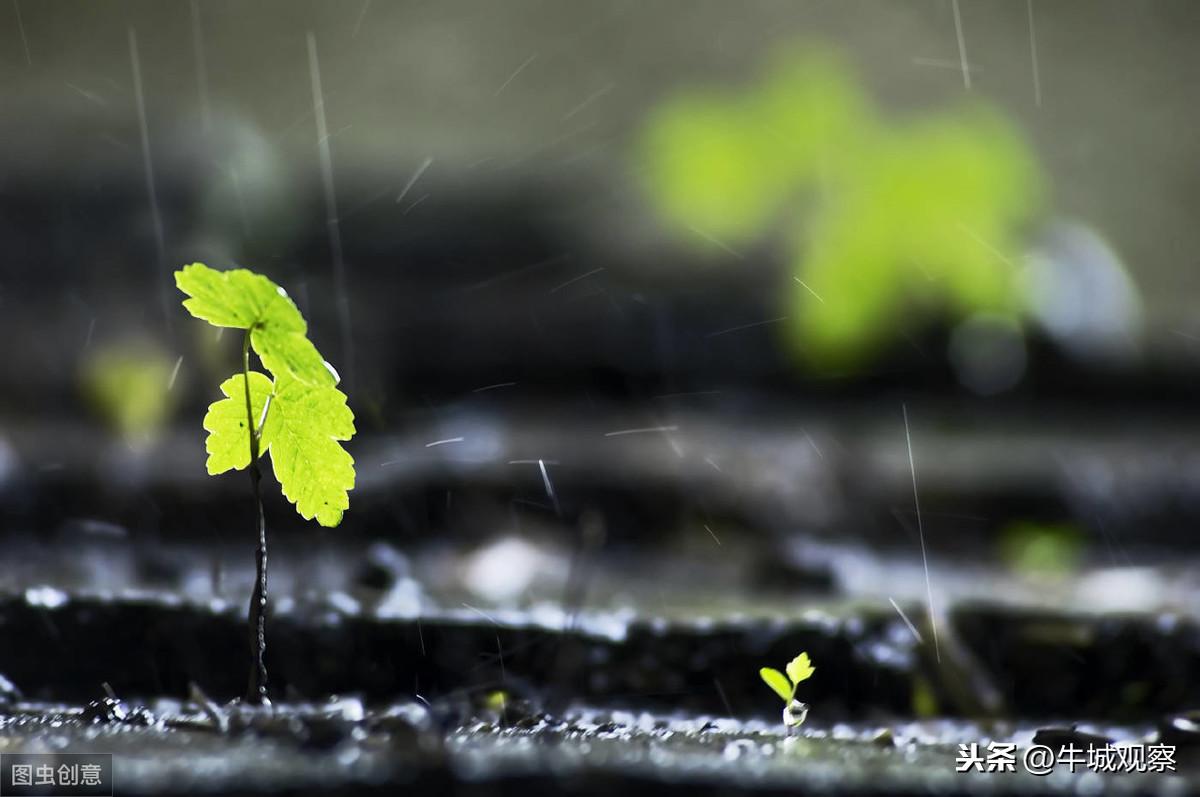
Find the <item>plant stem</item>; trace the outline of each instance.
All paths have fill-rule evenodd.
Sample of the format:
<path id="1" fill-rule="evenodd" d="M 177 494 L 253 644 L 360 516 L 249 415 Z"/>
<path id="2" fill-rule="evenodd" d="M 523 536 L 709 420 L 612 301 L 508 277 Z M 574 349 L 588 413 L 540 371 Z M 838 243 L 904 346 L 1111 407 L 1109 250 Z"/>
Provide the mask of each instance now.
<path id="1" fill-rule="evenodd" d="M 267 694 L 267 672 L 265 664 L 265 629 L 267 602 L 267 558 L 265 517 L 261 496 L 261 473 L 259 467 L 259 434 L 253 413 L 249 382 L 249 355 L 251 330 L 247 329 L 245 334 L 243 346 L 243 365 L 244 387 L 250 454 L 249 470 L 257 512 L 256 520 L 258 535 L 256 554 L 256 576 L 248 613 L 248 632 L 251 662 L 245 702 L 260 704 L 268 703 Z"/>

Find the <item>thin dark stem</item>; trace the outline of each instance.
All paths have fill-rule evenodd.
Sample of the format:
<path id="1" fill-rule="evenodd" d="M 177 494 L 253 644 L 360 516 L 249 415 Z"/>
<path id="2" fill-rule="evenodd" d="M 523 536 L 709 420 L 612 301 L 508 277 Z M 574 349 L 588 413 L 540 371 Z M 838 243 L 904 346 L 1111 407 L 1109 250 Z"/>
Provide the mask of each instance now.
<path id="1" fill-rule="evenodd" d="M 246 330 L 243 347 L 243 369 L 247 424 L 250 450 L 249 470 L 257 512 L 256 518 L 258 535 L 256 554 L 256 576 L 248 613 L 248 633 L 251 662 L 246 697 L 248 703 L 264 704 L 269 702 L 267 698 L 267 672 L 265 664 L 265 629 L 267 602 L 267 558 L 265 517 L 261 496 L 261 473 L 259 467 L 259 433 L 253 413 L 249 381 L 249 355 L 251 330 Z"/>

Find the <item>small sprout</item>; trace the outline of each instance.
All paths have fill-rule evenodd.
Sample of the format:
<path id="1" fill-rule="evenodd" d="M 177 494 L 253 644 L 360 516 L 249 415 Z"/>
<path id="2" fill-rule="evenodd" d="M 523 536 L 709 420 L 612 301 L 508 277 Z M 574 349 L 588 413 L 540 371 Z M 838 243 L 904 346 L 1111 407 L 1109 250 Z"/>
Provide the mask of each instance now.
<path id="1" fill-rule="evenodd" d="M 918 675 L 913 682 L 912 691 L 912 711 L 915 716 L 922 719 L 927 719 L 937 716 L 939 712 L 939 704 L 937 696 L 928 680 Z"/>
<path id="2" fill-rule="evenodd" d="M 241 369 L 220 383 L 222 398 L 211 404 L 202 422 L 206 432 L 207 470 L 212 476 L 231 470 L 249 469 L 256 506 L 256 577 L 248 614 L 251 660 L 246 701 L 265 704 L 267 700 L 267 673 L 264 660 L 267 599 L 267 534 L 260 489 L 261 475 L 258 459 L 269 454 L 273 471 L 285 497 L 294 504 L 299 515 L 327 527 L 338 526 L 349 506 L 349 495 L 355 484 L 354 460 L 341 444 L 355 435 L 354 418 L 333 367 L 325 361 L 307 336 L 307 323 L 285 291 L 266 277 L 244 269 L 217 271 L 197 262 L 175 272 L 176 285 L 187 297 L 182 304 L 192 315 L 216 327 L 244 330 Z M 250 369 L 252 349 L 269 375 Z"/>
<path id="3" fill-rule="evenodd" d="M 809 705 L 795 699 L 795 694 L 799 684 L 812 676 L 815 670 L 806 652 L 802 652 L 785 666 L 786 675 L 778 670 L 768 667 L 761 668 L 759 672 L 762 679 L 784 702 L 783 721 L 789 732 L 803 724 L 807 716 Z"/>
<path id="4" fill-rule="evenodd" d="M 323 358 L 307 336 L 307 324 L 285 292 L 267 278 L 244 269 L 217 271 L 197 262 L 176 272 L 177 287 L 189 297 L 182 303 L 192 315 L 217 327 L 244 329 L 243 368 L 220 384 L 223 398 L 211 404 L 202 424 L 206 432 L 207 468 L 210 476 L 246 468 L 253 459 L 269 454 L 274 474 L 285 496 L 301 516 L 327 527 L 337 527 L 348 506 L 355 479 L 354 459 L 341 445 L 355 434 L 353 414 L 347 406 L 347 396 L 339 390 L 337 373 Z M 249 369 L 249 354 L 252 349 L 270 375 Z"/>
<path id="5" fill-rule="evenodd" d="M 509 700 L 508 694 L 503 690 L 496 690 L 486 695 L 484 701 L 484 707 L 489 711 L 501 714 L 505 714 Z"/>

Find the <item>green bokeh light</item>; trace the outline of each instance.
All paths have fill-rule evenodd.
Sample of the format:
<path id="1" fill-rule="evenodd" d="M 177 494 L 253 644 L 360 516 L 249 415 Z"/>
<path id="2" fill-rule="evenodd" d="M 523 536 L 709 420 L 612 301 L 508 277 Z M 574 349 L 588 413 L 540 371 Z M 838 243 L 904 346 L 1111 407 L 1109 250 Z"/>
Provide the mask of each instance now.
<path id="1" fill-rule="evenodd" d="M 1001 114 L 980 102 L 893 125 L 881 119 L 846 65 L 826 48 L 813 48 L 775 60 L 760 83 L 744 92 L 691 92 L 666 101 L 651 117 L 640 153 L 650 199 L 668 223 L 731 246 L 772 236 L 787 248 L 792 267 L 788 304 L 792 340 L 811 364 L 842 367 L 855 365 L 890 341 L 900 323 L 943 315 L 955 319 L 983 312 L 1021 318 L 1026 310 L 1019 263 L 1021 230 L 1040 206 L 1043 192 L 1040 172 L 1021 136 Z"/>

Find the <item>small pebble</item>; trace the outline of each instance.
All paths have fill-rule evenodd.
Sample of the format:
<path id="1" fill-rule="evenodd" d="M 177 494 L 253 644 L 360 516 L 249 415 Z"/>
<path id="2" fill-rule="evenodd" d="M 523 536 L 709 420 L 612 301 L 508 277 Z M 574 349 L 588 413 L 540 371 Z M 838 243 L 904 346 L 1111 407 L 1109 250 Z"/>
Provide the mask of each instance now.
<path id="1" fill-rule="evenodd" d="M 1034 745 L 1043 745 L 1056 750 L 1071 744 L 1086 749 L 1090 746 L 1103 747 L 1111 745 L 1114 740 L 1108 737 L 1078 730 L 1073 727 L 1063 728 L 1055 727 L 1039 728 L 1034 735 L 1033 740 Z"/>
<path id="2" fill-rule="evenodd" d="M 1187 747 L 1200 747 L 1200 711 L 1193 711 L 1171 716 L 1163 720 L 1159 727 L 1159 742 L 1163 744 L 1172 745 L 1178 748 Z"/>
<path id="3" fill-rule="evenodd" d="M 95 724 L 104 724 L 114 722 L 124 722 L 130 715 L 120 701 L 112 697 L 106 697 L 89 702 L 83 711 L 81 717 L 83 721 Z"/>
<path id="4" fill-rule="evenodd" d="M 22 695 L 20 691 L 13 682 L 8 679 L 2 674 L 0 674 L 0 705 L 16 702 L 21 699 Z"/>

